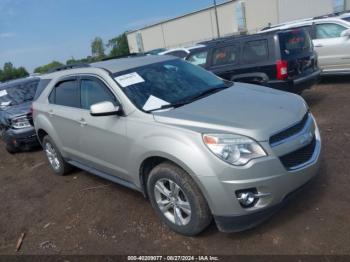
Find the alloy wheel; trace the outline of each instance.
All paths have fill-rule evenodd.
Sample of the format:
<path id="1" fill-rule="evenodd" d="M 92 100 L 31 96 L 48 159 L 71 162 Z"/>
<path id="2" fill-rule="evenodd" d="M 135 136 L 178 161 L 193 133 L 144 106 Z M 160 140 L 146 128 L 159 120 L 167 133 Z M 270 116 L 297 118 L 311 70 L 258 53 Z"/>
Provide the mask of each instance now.
<path id="1" fill-rule="evenodd" d="M 50 164 L 55 171 L 59 170 L 61 166 L 60 161 L 57 155 L 57 153 L 55 149 L 51 144 L 47 142 L 45 145 L 45 152 L 49 161 Z"/>
<path id="2" fill-rule="evenodd" d="M 189 202 L 187 197 L 181 187 L 173 181 L 169 179 L 159 179 L 155 184 L 154 190 L 155 198 L 157 204 L 160 210 L 167 219 L 173 223 L 180 226 L 185 226 L 190 222 L 191 218 L 191 206 Z"/>

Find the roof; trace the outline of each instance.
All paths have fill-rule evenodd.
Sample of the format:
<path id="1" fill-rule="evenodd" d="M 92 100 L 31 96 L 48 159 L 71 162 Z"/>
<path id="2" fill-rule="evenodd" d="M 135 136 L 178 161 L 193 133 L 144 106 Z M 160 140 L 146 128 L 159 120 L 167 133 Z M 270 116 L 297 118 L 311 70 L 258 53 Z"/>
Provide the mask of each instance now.
<path id="1" fill-rule="evenodd" d="M 134 32 L 148 28 L 158 25 L 175 20 L 191 15 L 205 11 L 214 8 L 214 5 L 211 5 L 211 6 L 197 10 L 191 12 L 175 17 L 163 20 L 155 23 L 149 24 L 139 28 L 132 30 L 126 32 L 126 34 L 134 33 Z M 217 7 L 225 5 L 237 0 L 228 0 L 222 3 L 216 4 Z"/>
<path id="2" fill-rule="evenodd" d="M 157 55 L 150 55 L 148 56 L 143 56 L 117 59 L 105 61 L 93 63 L 92 62 L 91 67 L 93 67 L 105 69 L 113 73 L 115 73 L 127 70 L 134 68 L 143 66 L 159 62 L 161 62 L 175 59 L 171 56 L 161 55 L 163 56 Z"/>

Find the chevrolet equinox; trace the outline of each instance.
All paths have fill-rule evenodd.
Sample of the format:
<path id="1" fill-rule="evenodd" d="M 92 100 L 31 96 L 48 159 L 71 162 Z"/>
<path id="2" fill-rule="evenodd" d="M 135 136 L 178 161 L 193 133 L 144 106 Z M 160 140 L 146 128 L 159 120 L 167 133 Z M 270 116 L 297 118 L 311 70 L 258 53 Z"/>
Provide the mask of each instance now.
<path id="1" fill-rule="evenodd" d="M 252 228 L 266 219 L 285 203 L 289 197 L 314 177 L 317 172 L 321 147 L 320 134 L 314 118 L 304 100 L 297 95 L 260 86 L 226 81 L 203 69 L 180 59 L 168 56 L 143 56 L 105 61 L 70 69 L 63 68 L 42 77 L 50 82 L 33 105 L 34 123 L 38 138 L 43 147 L 52 170 L 58 175 L 65 175 L 75 166 L 101 177 L 139 191 L 147 197 L 162 221 L 173 230 L 184 235 L 196 235 L 205 229 L 214 219 L 219 229 L 225 232 L 235 232 Z"/>

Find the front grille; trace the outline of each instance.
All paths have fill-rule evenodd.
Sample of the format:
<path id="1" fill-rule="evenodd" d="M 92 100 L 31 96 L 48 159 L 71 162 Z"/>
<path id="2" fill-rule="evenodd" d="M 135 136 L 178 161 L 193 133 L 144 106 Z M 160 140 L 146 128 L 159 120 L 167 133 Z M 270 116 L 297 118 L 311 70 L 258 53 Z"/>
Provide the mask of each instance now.
<path id="1" fill-rule="evenodd" d="M 294 135 L 302 131 L 309 117 L 309 114 L 307 113 L 300 122 L 299 122 L 291 127 L 284 130 L 272 136 L 271 136 L 269 141 L 272 146 L 277 144 L 285 139 Z"/>
<path id="2" fill-rule="evenodd" d="M 280 159 L 282 163 L 285 167 L 286 169 L 290 170 L 307 162 L 312 158 L 316 145 L 316 138 L 314 137 L 312 141 L 307 145 L 306 146 L 288 154 L 281 157 L 280 158 Z"/>

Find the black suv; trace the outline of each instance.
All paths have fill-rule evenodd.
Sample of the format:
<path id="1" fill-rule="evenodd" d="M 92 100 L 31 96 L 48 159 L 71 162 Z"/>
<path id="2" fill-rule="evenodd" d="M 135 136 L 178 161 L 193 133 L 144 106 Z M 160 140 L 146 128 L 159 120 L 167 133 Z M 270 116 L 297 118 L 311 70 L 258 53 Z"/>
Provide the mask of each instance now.
<path id="1" fill-rule="evenodd" d="M 278 31 L 241 36 L 235 36 L 208 41 L 202 43 L 205 47 L 193 50 L 187 57 L 186 60 L 194 64 L 199 65 L 211 71 L 224 79 L 232 81 L 251 83 L 270 87 L 295 93 L 299 93 L 303 90 L 309 88 L 318 81 L 320 74 L 317 61 L 317 56 L 313 48 L 313 45 L 309 35 L 303 28 L 296 30 L 290 30 Z"/>
<path id="2" fill-rule="evenodd" d="M 33 100 L 37 97 L 47 84 L 46 80 L 40 82 L 40 78 L 36 77 L 26 78 L 12 81 L 7 83 L 0 84 L 0 135 L 6 144 L 6 148 L 9 153 L 15 153 L 23 150 L 27 150 L 39 146 L 36 136 L 35 130 L 33 125 L 31 108 Z"/>

